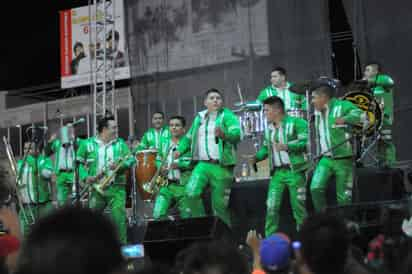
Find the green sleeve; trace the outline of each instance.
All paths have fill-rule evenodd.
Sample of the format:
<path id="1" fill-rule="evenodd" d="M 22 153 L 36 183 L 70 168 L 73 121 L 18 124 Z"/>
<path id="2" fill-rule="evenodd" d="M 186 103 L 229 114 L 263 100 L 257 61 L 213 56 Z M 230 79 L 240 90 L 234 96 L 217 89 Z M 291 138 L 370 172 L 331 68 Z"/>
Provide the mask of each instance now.
<path id="1" fill-rule="evenodd" d="M 265 88 L 261 90 L 257 98 L 257 100 L 261 102 L 262 104 L 263 102 L 267 97 L 266 92 L 267 94 L 267 88 Z"/>
<path id="2" fill-rule="evenodd" d="M 48 157 L 42 156 L 42 157 L 39 162 L 39 173 L 43 178 L 44 179 L 49 180 L 53 172 L 53 167 L 51 159 Z"/>
<path id="3" fill-rule="evenodd" d="M 289 141 L 287 144 L 288 148 L 291 152 L 298 152 L 305 151 L 307 147 L 308 138 L 307 123 L 304 119 L 295 119 L 296 133 L 296 137 L 297 139 Z"/>
<path id="4" fill-rule="evenodd" d="M 45 152 L 46 156 L 49 156 L 56 152 L 59 141 L 56 139 L 51 142 L 48 142 L 46 146 L 45 147 Z"/>
<path id="5" fill-rule="evenodd" d="M 179 140 L 179 144 L 177 150 L 181 155 L 190 151 L 191 146 L 192 136 L 194 133 L 194 128 L 198 118 L 200 117 L 196 116 L 188 132 Z"/>
<path id="6" fill-rule="evenodd" d="M 134 153 L 135 153 L 142 150 L 148 149 L 150 147 L 148 135 L 149 135 L 149 132 L 145 132 L 138 146 L 134 149 Z"/>
<path id="7" fill-rule="evenodd" d="M 88 141 L 84 140 L 86 141 L 80 142 L 80 143 L 79 147 L 76 153 L 76 158 L 78 162 L 79 173 L 79 177 L 80 181 L 84 181 L 88 176 L 88 170 L 86 165 L 87 155 L 87 147 Z"/>
<path id="8" fill-rule="evenodd" d="M 161 143 L 156 156 L 155 163 L 157 169 L 159 169 L 161 165 L 163 158 L 164 158 L 163 153 L 163 143 Z"/>
<path id="9" fill-rule="evenodd" d="M 354 125 L 362 123 L 362 119 L 366 119 L 365 113 L 360 109 L 352 103 L 348 101 L 343 101 L 343 110 L 344 114 L 342 118 L 344 119 L 345 123 L 349 124 Z"/>
<path id="10" fill-rule="evenodd" d="M 181 155 L 178 159 L 178 166 L 181 171 L 185 171 L 193 169 L 192 168 L 192 159 L 189 152 L 188 152 L 183 155 Z"/>
<path id="11" fill-rule="evenodd" d="M 225 137 L 224 139 L 233 144 L 237 144 L 240 141 L 241 137 L 241 133 L 240 124 L 238 119 L 236 115 L 231 112 L 225 113 L 224 122 L 225 127 L 223 128 Z"/>
<path id="12" fill-rule="evenodd" d="M 130 153 L 130 150 L 127 144 L 122 140 L 120 140 L 120 144 L 121 156 L 122 158 L 127 157 L 120 168 L 118 172 L 122 173 L 123 172 L 130 168 L 136 161 L 134 156 L 135 155 Z"/>

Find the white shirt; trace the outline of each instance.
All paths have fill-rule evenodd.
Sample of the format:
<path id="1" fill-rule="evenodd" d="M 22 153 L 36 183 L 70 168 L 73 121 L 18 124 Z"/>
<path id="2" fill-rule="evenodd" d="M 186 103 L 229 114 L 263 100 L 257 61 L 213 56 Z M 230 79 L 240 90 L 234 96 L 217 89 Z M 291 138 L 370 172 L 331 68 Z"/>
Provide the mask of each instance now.
<path id="1" fill-rule="evenodd" d="M 278 151 L 275 146 L 274 144 L 275 142 L 283 144 L 286 144 L 287 140 L 285 138 L 285 134 L 281 124 L 278 128 L 277 128 L 272 125 L 269 126 L 273 128 L 272 133 L 271 139 L 272 143 L 273 161 L 275 167 L 285 165 L 289 165 L 290 163 L 290 159 L 287 151 Z M 278 136 L 278 140 L 276 140 L 276 135 Z"/>
<path id="2" fill-rule="evenodd" d="M 216 124 L 217 112 L 210 112 L 212 113 L 207 113 L 201 117 L 201 124 L 199 128 L 198 135 L 198 140 L 197 144 L 199 153 L 199 160 L 209 160 L 213 159 L 215 160 L 219 159 L 219 149 L 218 144 L 216 144 L 215 132 Z"/>
<path id="3" fill-rule="evenodd" d="M 173 143 L 173 141 L 171 141 L 169 148 L 169 152 L 167 156 L 167 167 L 169 171 L 168 175 L 168 179 L 171 180 L 180 180 L 180 170 L 178 169 L 170 169 L 171 164 L 173 163 L 177 163 L 179 159 L 175 159 L 173 153 L 174 155 L 175 148 L 177 148 L 177 144 Z"/>
<path id="4" fill-rule="evenodd" d="M 318 128 L 320 143 L 320 147 L 321 153 L 325 153 L 325 155 L 331 156 L 332 154 L 330 150 L 330 144 L 329 121 L 328 122 L 329 112 L 329 107 L 325 107 L 327 108 L 323 112 L 317 111 L 317 112 L 319 116 L 319 130 Z"/>
<path id="5" fill-rule="evenodd" d="M 59 152 L 59 170 L 64 169 L 68 170 L 73 168 L 74 151 L 73 146 L 71 144 L 65 147 L 62 145 Z"/>
<path id="6" fill-rule="evenodd" d="M 110 169 L 110 165 L 114 163 L 114 158 L 113 143 L 115 140 L 110 141 L 106 144 L 101 140 L 97 138 L 96 139 L 96 140 L 98 144 L 98 158 L 97 169 L 96 174 L 98 175 L 102 173 L 103 172 L 108 176 L 110 176 L 113 171 Z"/>

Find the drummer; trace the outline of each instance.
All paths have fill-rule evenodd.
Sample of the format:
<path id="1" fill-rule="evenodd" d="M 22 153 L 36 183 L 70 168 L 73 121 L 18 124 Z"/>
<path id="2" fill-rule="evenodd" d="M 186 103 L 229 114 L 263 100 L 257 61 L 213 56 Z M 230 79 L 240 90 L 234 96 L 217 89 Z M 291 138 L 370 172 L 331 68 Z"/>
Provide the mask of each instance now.
<path id="1" fill-rule="evenodd" d="M 261 103 L 268 98 L 274 96 L 281 98 L 285 105 L 286 112 L 292 114 L 293 112 L 306 110 L 306 100 L 304 95 L 298 94 L 290 90 L 293 84 L 287 80 L 287 74 L 286 70 L 282 67 L 277 67 L 272 70 L 271 75 L 271 84 L 262 90 L 261 91 L 257 99 Z"/>
<path id="2" fill-rule="evenodd" d="M 381 70 L 381 65 L 376 62 L 371 62 L 365 66 L 363 78 L 362 80 L 367 80 L 375 97 L 383 109 L 383 125 L 380 133 L 382 137 L 378 142 L 378 158 L 380 166 L 392 167 L 396 160 L 396 149 L 392 139 L 392 129 L 394 114 L 394 101 L 393 97 L 394 92 L 393 90 L 394 82 L 391 77 L 386 74 L 383 74 Z"/>
<path id="3" fill-rule="evenodd" d="M 152 116 L 152 125 L 153 127 L 148 129 L 144 134 L 139 145 L 136 147 L 135 151 L 138 152 L 142 150 L 151 149 L 159 150 L 161 142 L 165 139 L 170 139 L 170 131 L 168 127 L 164 125 L 165 116 L 163 112 L 159 111 L 155 111 Z"/>
<path id="4" fill-rule="evenodd" d="M 175 160 L 173 155 L 176 150 L 180 140 L 185 133 L 186 119 L 182 116 L 174 116 L 169 119 L 169 126 L 171 134 L 171 138 L 164 138 L 160 144 L 160 148 L 158 153 L 156 162 L 157 168 L 160 168 L 160 174 L 163 179 L 167 181 L 167 185 L 161 187 L 159 193 L 156 198 L 153 213 L 154 219 L 163 219 L 167 217 L 170 206 L 175 203 L 181 217 L 186 218 L 192 217 L 191 212 L 196 212 L 204 216 L 203 208 L 201 204 L 201 200 L 192 201 L 185 196 L 185 185 L 190 177 L 192 168 L 190 151 L 188 151 Z"/>

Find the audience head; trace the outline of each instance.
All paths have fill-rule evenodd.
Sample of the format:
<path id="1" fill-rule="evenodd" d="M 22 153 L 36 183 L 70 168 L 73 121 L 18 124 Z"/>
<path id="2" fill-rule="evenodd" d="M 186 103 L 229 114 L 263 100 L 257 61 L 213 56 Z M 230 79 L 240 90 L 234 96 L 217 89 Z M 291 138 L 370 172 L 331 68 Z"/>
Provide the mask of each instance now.
<path id="1" fill-rule="evenodd" d="M 249 271 L 246 260 L 236 247 L 221 241 L 216 241 L 208 243 L 196 243 L 183 253 L 186 255 L 183 265 L 183 274 L 244 274 L 249 273 Z"/>
<path id="2" fill-rule="evenodd" d="M 40 220 L 33 226 L 31 231 L 23 244 L 18 264 L 16 273 L 21 274 L 53 274 L 57 273 L 64 274 L 68 273 L 84 274 L 97 273 L 101 274 L 112 273 L 123 267 L 123 259 L 120 249 L 120 242 L 118 238 L 116 230 L 111 222 L 99 213 L 83 208 L 68 207 L 56 211 Z"/>
<path id="3" fill-rule="evenodd" d="M 324 213 L 310 216 L 304 223 L 300 232 L 302 247 L 302 254 L 305 262 L 314 274 L 328 274 L 333 273 L 337 274 L 342 273 L 347 259 L 349 243 L 346 227 L 343 221 L 337 217 Z"/>
<path id="4" fill-rule="evenodd" d="M 260 248 L 260 261 L 262 266 L 266 273 L 279 273 L 288 272 L 291 254 L 290 240 L 287 235 L 281 233 L 277 233 L 273 235 L 262 240 Z"/>

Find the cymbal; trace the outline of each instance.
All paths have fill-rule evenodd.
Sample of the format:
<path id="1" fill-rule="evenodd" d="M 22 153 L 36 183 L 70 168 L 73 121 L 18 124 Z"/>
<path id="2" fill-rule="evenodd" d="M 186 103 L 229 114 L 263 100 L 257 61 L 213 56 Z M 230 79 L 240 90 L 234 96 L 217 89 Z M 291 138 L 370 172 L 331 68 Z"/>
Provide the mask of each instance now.
<path id="1" fill-rule="evenodd" d="M 300 94 L 306 94 L 306 90 L 310 88 L 312 86 L 313 82 L 314 81 L 308 80 L 303 80 L 303 81 L 295 83 L 288 89 L 291 91 Z"/>

